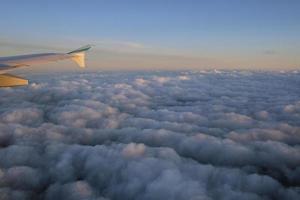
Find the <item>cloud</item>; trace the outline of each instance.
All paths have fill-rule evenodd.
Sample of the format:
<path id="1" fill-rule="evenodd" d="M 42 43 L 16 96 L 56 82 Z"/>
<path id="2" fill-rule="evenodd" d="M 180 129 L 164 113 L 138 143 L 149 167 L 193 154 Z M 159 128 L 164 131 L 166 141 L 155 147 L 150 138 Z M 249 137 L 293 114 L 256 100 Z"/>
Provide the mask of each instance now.
<path id="1" fill-rule="evenodd" d="M 291 73 L 277 73 L 226 71 L 188 71 L 184 72 L 98 72 L 31 75 L 32 83 L 26 87 L 0 89 L 0 198 L 5 199 L 167 199 L 299 199 L 300 174 L 299 103 L 298 84 L 299 74 Z"/>
<path id="2" fill-rule="evenodd" d="M 144 154 L 146 147 L 144 144 L 139 144 L 132 143 L 128 144 L 122 151 L 124 155 L 129 157 L 140 156 Z"/>
<path id="3" fill-rule="evenodd" d="M 62 184 L 55 184 L 51 186 L 48 190 L 46 194 L 46 198 L 44 199 L 79 199 L 77 200 L 86 199 L 95 199 L 95 197 L 94 193 L 92 189 L 88 183 L 84 181 L 77 181 L 75 182 L 69 183 L 61 185 Z"/>

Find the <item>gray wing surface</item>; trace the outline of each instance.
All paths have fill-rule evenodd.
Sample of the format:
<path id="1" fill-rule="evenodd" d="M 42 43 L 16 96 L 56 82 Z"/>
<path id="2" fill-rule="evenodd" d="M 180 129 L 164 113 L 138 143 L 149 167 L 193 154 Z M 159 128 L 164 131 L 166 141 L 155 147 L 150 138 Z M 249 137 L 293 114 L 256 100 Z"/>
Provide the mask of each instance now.
<path id="1" fill-rule="evenodd" d="M 8 71 L 19 67 L 31 66 L 32 65 L 43 64 L 51 62 L 63 60 L 70 59 L 77 63 L 80 67 L 84 68 L 85 66 L 85 51 L 89 50 L 91 48 L 90 44 L 80 48 L 72 51 L 68 53 L 51 53 L 35 54 L 25 55 L 6 57 L 1 57 L 0 60 L 0 87 L 9 87 L 14 86 L 27 85 L 28 84 L 28 80 L 12 75 L 8 74 L 4 74 Z"/>

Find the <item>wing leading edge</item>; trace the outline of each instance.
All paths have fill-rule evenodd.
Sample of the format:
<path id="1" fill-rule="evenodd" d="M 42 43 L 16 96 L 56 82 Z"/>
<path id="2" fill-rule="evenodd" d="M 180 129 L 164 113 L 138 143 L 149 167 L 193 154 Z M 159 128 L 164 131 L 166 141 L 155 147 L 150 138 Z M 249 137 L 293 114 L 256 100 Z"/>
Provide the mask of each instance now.
<path id="1" fill-rule="evenodd" d="M 8 71 L 19 67 L 29 66 L 38 64 L 42 64 L 60 60 L 71 59 L 81 67 L 84 68 L 85 66 L 85 52 L 91 48 L 90 44 L 82 47 L 67 53 L 52 53 L 36 54 L 16 56 L 8 57 L 4 57 L 0 58 L 0 87 L 8 87 L 26 85 L 28 84 L 28 80 L 13 75 L 7 74 L 4 73 Z"/>

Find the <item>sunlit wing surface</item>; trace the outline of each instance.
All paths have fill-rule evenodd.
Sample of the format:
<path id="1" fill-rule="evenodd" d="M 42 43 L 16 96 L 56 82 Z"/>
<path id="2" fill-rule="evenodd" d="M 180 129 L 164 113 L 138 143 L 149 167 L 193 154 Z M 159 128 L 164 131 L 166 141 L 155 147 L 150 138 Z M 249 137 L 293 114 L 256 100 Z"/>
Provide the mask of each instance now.
<path id="1" fill-rule="evenodd" d="M 85 46 L 67 53 L 49 53 L 37 54 L 25 55 L 6 57 L 0 57 L 0 87 L 8 87 L 26 85 L 28 84 L 28 80 L 10 74 L 6 74 L 7 71 L 20 67 L 28 66 L 47 63 L 55 61 L 70 59 L 77 63 L 81 68 L 85 67 L 85 51 L 89 50 L 91 48 L 90 44 Z"/>

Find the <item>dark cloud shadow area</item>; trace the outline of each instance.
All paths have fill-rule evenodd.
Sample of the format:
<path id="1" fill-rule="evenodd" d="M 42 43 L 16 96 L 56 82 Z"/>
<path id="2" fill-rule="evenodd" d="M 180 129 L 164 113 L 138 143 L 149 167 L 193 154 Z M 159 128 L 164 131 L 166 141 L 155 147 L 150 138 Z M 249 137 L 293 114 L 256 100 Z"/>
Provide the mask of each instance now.
<path id="1" fill-rule="evenodd" d="M 31 83 L 28 87 L 0 88 L 0 199 L 65 199 L 130 200 L 134 199 L 159 200 L 174 199 L 178 200 L 254 199 L 300 199 L 300 73 L 294 72 L 279 73 L 271 72 L 215 71 L 183 72 L 96 72 L 62 73 L 30 75 Z"/>

